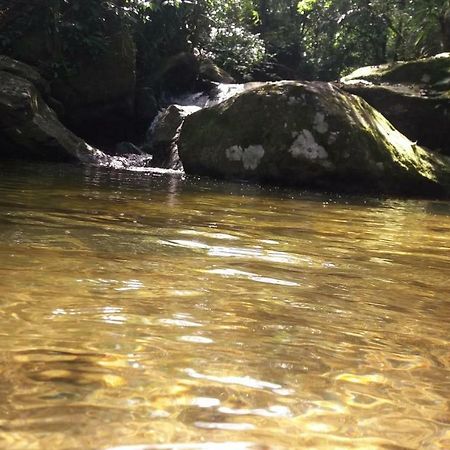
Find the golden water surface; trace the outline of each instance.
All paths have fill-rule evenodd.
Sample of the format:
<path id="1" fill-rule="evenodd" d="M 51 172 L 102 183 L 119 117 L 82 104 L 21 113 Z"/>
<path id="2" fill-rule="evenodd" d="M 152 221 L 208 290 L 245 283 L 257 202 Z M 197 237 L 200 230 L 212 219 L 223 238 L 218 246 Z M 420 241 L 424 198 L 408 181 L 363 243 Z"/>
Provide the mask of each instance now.
<path id="1" fill-rule="evenodd" d="M 129 448 L 209 450 L 276 449 L 450 449 L 450 202 L 386 200 L 352 197 L 348 198 L 183 178 L 179 175 L 105 171 L 53 165 L 1 165 L 0 170 L 0 449 L 94 449 Z"/>

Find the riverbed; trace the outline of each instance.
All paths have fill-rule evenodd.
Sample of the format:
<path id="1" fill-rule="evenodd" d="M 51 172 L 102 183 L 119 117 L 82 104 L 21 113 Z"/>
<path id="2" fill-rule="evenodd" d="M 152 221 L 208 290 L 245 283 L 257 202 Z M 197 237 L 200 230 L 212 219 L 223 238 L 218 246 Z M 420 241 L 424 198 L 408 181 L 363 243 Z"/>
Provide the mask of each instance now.
<path id="1" fill-rule="evenodd" d="M 185 177 L 179 173 L 119 171 L 65 165 L 1 163 L 0 176 L 0 449 L 105 449 L 133 445 L 169 445 L 161 448 L 216 449 L 211 443 L 223 444 L 223 449 L 450 449 L 450 201 L 384 199 L 298 191 Z"/>

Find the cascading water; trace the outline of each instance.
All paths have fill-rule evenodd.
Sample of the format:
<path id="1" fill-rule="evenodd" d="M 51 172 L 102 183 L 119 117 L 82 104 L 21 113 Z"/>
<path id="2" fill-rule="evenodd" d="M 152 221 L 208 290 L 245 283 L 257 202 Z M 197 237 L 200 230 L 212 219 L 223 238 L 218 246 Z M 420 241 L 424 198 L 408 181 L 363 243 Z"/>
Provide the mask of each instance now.
<path id="1" fill-rule="evenodd" d="M 119 156 L 113 156 L 97 151 L 94 165 L 130 170 L 151 171 L 168 170 L 183 173 L 183 168 L 178 155 L 177 141 L 185 117 L 202 109 L 214 106 L 261 83 L 232 84 L 212 83 L 212 87 L 206 91 L 185 94 L 177 97 L 168 97 L 164 102 L 167 106 L 160 111 L 151 124 L 146 134 L 146 138 L 142 150 L 137 149 L 140 153 L 134 152 L 126 153 Z"/>
<path id="2" fill-rule="evenodd" d="M 151 166 L 182 170 L 182 165 L 178 155 L 177 141 L 185 117 L 196 112 L 201 109 L 214 106 L 260 83 L 232 84 L 213 83 L 213 87 L 207 91 L 185 94 L 181 96 L 168 98 L 165 102 L 168 106 L 159 112 L 153 121 L 147 133 L 144 149 L 154 157 L 150 164 Z"/>
<path id="3" fill-rule="evenodd" d="M 196 107 L 199 109 L 214 106 L 230 98 L 235 95 L 248 89 L 249 85 L 253 85 L 255 83 L 239 84 L 234 84 L 212 83 L 213 87 L 205 92 L 199 92 L 187 94 L 169 99 L 168 104 L 173 104 L 185 107 Z"/>

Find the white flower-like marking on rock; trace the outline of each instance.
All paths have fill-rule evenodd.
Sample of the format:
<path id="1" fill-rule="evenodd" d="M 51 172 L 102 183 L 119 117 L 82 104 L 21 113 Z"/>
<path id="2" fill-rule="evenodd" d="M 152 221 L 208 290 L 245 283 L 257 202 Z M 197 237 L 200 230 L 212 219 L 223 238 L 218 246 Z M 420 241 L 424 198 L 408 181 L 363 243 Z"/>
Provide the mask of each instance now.
<path id="1" fill-rule="evenodd" d="M 239 161 L 242 159 L 243 151 L 242 147 L 236 145 L 226 149 L 226 155 L 229 160 L 234 161 Z"/>
<path id="2" fill-rule="evenodd" d="M 308 130 L 304 129 L 298 136 L 292 144 L 288 151 L 296 158 L 301 157 L 312 160 L 323 159 L 328 158 L 328 154 L 325 149 L 316 142 L 312 133 Z"/>
<path id="3" fill-rule="evenodd" d="M 258 166 L 265 152 L 263 147 L 260 145 L 252 145 L 244 150 L 242 161 L 243 159 L 243 164 L 245 169 L 255 170 Z"/>
<path id="4" fill-rule="evenodd" d="M 317 132 L 321 134 L 325 134 L 328 130 L 329 128 L 328 124 L 325 120 L 325 116 L 322 112 L 317 112 L 314 118 L 314 125 L 313 123 L 314 128 Z"/>
<path id="5" fill-rule="evenodd" d="M 258 166 L 261 160 L 265 153 L 264 149 L 262 145 L 251 145 L 244 149 L 237 145 L 227 148 L 226 151 L 226 157 L 231 161 L 242 161 L 244 168 L 248 170 L 255 170 Z"/>

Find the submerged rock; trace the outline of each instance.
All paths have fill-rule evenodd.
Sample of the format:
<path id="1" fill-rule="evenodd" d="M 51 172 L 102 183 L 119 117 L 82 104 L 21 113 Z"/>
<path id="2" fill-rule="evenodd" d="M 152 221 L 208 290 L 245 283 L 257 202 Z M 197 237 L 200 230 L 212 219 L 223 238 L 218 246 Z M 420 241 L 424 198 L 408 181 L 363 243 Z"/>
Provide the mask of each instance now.
<path id="1" fill-rule="evenodd" d="M 207 108 L 186 117 L 181 131 L 178 145 L 180 157 L 186 173 L 233 179 L 240 179 L 330 190 L 392 194 L 439 195 L 450 193 L 450 165 L 448 159 L 434 155 L 418 146 L 396 130 L 383 116 L 360 98 L 344 92 L 330 83 L 312 82 L 280 82 L 265 84 L 237 95 L 215 106 Z"/>
<path id="2" fill-rule="evenodd" d="M 0 158 L 32 158 L 41 160 L 62 161 L 80 161 L 86 163 L 100 163 L 104 156 L 100 151 L 92 147 L 67 129 L 60 123 L 55 113 L 46 103 L 36 87 L 45 85 L 35 70 L 31 67 L 13 60 L 7 66 L 6 59 L 2 57 L 0 67 Z"/>
<path id="3" fill-rule="evenodd" d="M 360 96 L 377 109 L 403 133 L 411 139 L 428 148 L 450 155 L 450 53 L 444 53 L 431 58 L 427 58 L 415 61 L 403 62 L 361 68 L 341 79 L 343 90 Z"/>

